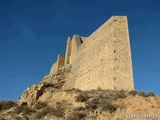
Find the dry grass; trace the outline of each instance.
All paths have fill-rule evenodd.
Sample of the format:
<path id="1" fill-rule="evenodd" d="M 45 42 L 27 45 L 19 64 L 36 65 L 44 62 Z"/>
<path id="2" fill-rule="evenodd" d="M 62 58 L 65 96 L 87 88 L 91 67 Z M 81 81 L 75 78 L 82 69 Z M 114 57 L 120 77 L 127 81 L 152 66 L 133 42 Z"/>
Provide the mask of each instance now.
<path id="1" fill-rule="evenodd" d="M 61 102 L 57 102 L 57 103 L 56 107 L 51 107 L 46 104 L 47 103 L 37 102 L 34 107 L 35 109 L 39 109 L 39 110 L 36 114 L 36 119 L 39 119 L 47 115 L 53 116 L 51 115 L 58 117 L 59 118 L 63 118 L 65 116 L 65 112 L 63 106 L 62 108 L 63 103 Z"/>
<path id="2" fill-rule="evenodd" d="M 99 89 L 97 90 L 93 90 L 81 92 L 79 94 L 76 98 L 76 101 L 79 102 L 84 102 L 86 107 L 87 108 L 78 108 L 75 110 L 85 111 L 83 110 L 90 111 L 95 111 L 97 109 L 101 109 L 101 111 L 108 111 L 110 113 L 114 113 L 117 109 L 119 106 L 114 105 L 113 106 L 112 101 L 115 101 L 119 99 L 123 99 L 127 97 L 127 93 L 125 91 L 121 90 L 122 91 L 110 90 L 105 90 Z"/>
<path id="3" fill-rule="evenodd" d="M 104 97 L 99 97 L 101 98 L 94 98 L 91 100 L 87 102 L 86 103 L 86 107 L 89 111 L 93 111 L 98 108 L 102 110 L 100 111 L 107 111 L 111 113 L 115 112 L 117 110 L 118 106 L 112 104 L 112 102 Z"/>
<path id="4" fill-rule="evenodd" d="M 11 109 L 8 112 L 7 110 L 7 114 L 13 116 L 13 120 L 28 120 L 31 118 L 38 119 L 36 120 L 41 119 L 45 116 L 54 116 L 58 118 L 63 118 L 67 120 L 84 120 L 88 117 L 92 117 L 90 116 L 88 116 L 87 113 L 99 111 L 100 111 L 101 114 L 103 111 L 107 112 L 111 114 L 115 114 L 115 111 L 118 109 L 123 109 L 123 108 L 128 106 L 124 105 L 115 105 L 113 101 L 126 98 L 128 96 L 132 96 L 132 97 L 136 96 L 149 97 L 155 96 L 153 92 L 150 92 L 146 93 L 142 91 L 143 92 L 132 91 L 134 90 L 127 92 L 128 91 L 118 90 L 102 90 L 102 89 L 86 91 L 81 91 L 77 89 L 72 89 L 65 92 L 77 93 L 78 94 L 76 97 L 76 102 L 82 102 L 86 105 L 85 106 L 81 106 L 74 108 L 68 108 L 68 104 L 67 101 L 58 101 L 56 102 L 56 106 L 48 106 L 47 103 L 41 102 L 36 102 L 32 107 L 28 107 L 27 103 L 25 103 L 25 102 L 20 105 L 17 105 L 16 102 L 12 101 L 0 101 L 0 111 L 5 112 L 5 110 Z M 5 117 L 0 115 L 0 120 L 6 120 L 2 117 Z M 68 115 L 67 110 L 67 109 L 71 109 L 70 113 Z M 12 106 L 14 111 L 11 111 Z M 96 118 L 98 116 L 94 116 L 96 120 Z M 18 116 L 21 115 L 21 117 Z M 66 111 L 66 115 L 65 113 Z"/>
<path id="5" fill-rule="evenodd" d="M 23 104 L 21 105 L 16 107 L 15 109 L 15 113 L 18 114 L 22 113 L 24 115 L 32 115 L 30 114 L 37 112 L 26 105 L 28 104 Z"/>
<path id="6" fill-rule="evenodd" d="M 86 94 L 82 93 L 84 94 L 79 94 L 76 98 L 76 102 L 86 102 L 90 97 Z"/>
<path id="7" fill-rule="evenodd" d="M 45 116 L 46 115 L 52 115 L 60 118 L 64 117 L 64 110 L 61 108 L 55 108 L 47 106 L 48 107 L 46 107 L 39 112 L 38 113 L 36 116 L 37 119 L 39 119 Z"/>
<path id="8" fill-rule="evenodd" d="M 73 112 L 72 115 L 67 118 L 67 120 L 84 120 L 87 115 L 85 114 L 87 113 L 81 112 Z"/>
<path id="9" fill-rule="evenodd" d="M 11 100 L 7 101 L 0 101 L 0 111 L 9 109 L 14 106 L 16 106 L 16 102 L 15 102 Z"/>
<path id="10" fill-rule="evenodd" d="M 42 102 L 36 102 L 34 106 L 34 109 L 41 109 L 46 107 L 48 105 L 46 103 Z"/>

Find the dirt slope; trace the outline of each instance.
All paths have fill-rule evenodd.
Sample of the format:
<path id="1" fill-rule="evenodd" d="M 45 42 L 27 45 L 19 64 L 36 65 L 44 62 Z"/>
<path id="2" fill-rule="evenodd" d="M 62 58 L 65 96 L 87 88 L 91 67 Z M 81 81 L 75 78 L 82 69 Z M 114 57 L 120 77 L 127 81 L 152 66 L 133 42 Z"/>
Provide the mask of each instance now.
<path id="1" fill-rule="evenodd" d="M 159 120 L 158 115 L 160 115 L 160 96 L 156 96 L 152 93 L 145 94 L 144 92 L 128 91 L 118 91 L 104 90 L 98 89 L 100 90 L 81 91 L 76 89 L 68 90 L 61 90 L 56 88 L 50 84 L 43 82 L 45 83 L 40 83 L 33 86 L 29 88 L 24 92 L 22 96 L 18 102 L 6 101 L 0 101 L 0 120 L 123 120 L 128 120 L 132 118 L 132 120 L 142 120 L 146 118 L 151 119 L 155 118 L 155 119 Z"/>

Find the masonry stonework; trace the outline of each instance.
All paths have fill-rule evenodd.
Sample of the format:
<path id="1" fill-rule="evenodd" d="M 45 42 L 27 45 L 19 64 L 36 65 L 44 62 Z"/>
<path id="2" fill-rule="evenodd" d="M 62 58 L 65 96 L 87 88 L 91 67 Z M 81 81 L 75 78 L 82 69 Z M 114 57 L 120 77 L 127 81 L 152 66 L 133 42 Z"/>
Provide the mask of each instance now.
<path id="1" fill-rule="evenodd" d="M 77 35 L 74 35 L 72 39 L 69 37 L 67 41 L 66 53 L 65 60 L 62 55 L 60 58 L 59 56 L 57 62 L 53 65 L 51 69 L 50 74 L 52 74 L 59 68 L 68 64 L 72 66 L 71 73 L 67 74 L 63 88 L 64 89 L 68 89 L 77 88 L 83 90 L 97 89 L 97 88 L 113 90 L 134 90 L 133 74 L 132 69 L 132 65 L 130 45 L 128 28 L 127 17 L 125 16 L 113 16 L 88 37 L 81 37 Z"/>
<path id="2" fill-rule="evenodd" d="M 56 63 L 53 64 L 51 70 L 50 71 L 50 75 L 57 71 L 57 70 L 63 66 L 64 66 L 65 60 L 64 58 L 60 53 L 57 58 L 57 59 Z"/>

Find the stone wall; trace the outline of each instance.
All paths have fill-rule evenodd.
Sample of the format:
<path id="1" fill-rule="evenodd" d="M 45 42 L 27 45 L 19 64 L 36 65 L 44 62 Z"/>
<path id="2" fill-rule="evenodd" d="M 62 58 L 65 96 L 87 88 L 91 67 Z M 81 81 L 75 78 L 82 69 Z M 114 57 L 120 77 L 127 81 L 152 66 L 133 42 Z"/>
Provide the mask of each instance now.
<path id="1" fill-rule="evenodd" d="M 72 41 L 69 37 L 67 41 L 66 54 L 65 63 L 64 65 L 64 60 L 63 56 L 60 56 L 61 60 L 53 65 L 53 69 L 51 69 L 52 72 L 57 70 L 57 68 L 62 67 L 62 66 L 67 64 L 71 64 L 72 68 L 71 72 L 66 76 L 65 85 L 64 83 L 63 89 L 79 88 L 79 89 L 83 90 L 96 89 L 98 88 L 114 90 L 133 90 L 134 88 L 133 80 L 132 65 L 130 45 L 128 28 L 127 17 L 125 16 L 113 16 L 88 37 L 81 37 L 77 35 L 73 35 Z"/>
<path id="2" fill-rule="evenodd" d="M 50 75 L 51 75 L 55 72 L 61 67 L 64 66 L 65 60 L 63 56 L 59 54 L 57 58 L 57 61 L 53 64 L 51 68 L 49 76 Z"/>
<path id="3" fill-rule="evenodd" d="M 70 37 L 68 37 L 67 42 L 66 50 L 65 59 L 65 64 L 70 64 L 70 58 L 71 54 L 72 42 Z"/>
<path id="4" fill-rule="evenodd" d="M 85 40 L 81 45 L 77 47 L 79 49 L 74 50 L 74 54 L 72 60 L 71 59 L 72 67 L 72 71 L 69 75 L 63 88 L 66 89 L 74 88 L 78 88 L 84 90 L 101 88 L 104 89 L 117 89 L 132 90 L 134 89 L 132 67 L 131 56 L 129 38 L 128 28 L 127 17 L 123 16 L 115 16 L 113 17 L 112 17 L 92 34 L 89 37 L 85 38 Z M 72 52 L 71 55 L 72 57 Z"/>

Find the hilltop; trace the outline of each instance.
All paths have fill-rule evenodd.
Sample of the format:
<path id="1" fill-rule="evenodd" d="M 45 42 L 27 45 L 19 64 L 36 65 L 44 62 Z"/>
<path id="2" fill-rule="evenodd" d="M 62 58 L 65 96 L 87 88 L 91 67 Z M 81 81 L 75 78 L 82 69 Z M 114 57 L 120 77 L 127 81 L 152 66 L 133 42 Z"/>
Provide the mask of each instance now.
<path id="1" fill-rule="evenodd" d="M 144 114 L 153 115 L 147 117 L 157 117 L 157 115 L 160 115 L 160 96 L 156 96 L 152 91 L 147 94 L 143 92 L 130 91 L 116 90 L 104 90 L 100 89 L 96 90 L 83 91 L 76 89 L 66 90 L 58 89 L 47 83 L 40 83 L 28 88 L 23 94 L 18 102 L 8 101 L 0 101 L 0 120 L 121 120 L 123 114 L 127 118 L 122 120 L 128 120 L 129 115 Z M 138 120 L 138 118 L 135 119 Z"/>

